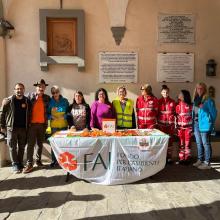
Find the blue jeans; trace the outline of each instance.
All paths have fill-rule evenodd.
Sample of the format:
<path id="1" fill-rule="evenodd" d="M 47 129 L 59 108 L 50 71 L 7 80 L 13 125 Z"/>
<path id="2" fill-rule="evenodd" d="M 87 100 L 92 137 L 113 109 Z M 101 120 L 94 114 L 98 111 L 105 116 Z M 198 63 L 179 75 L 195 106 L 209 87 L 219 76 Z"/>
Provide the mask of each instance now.
<path id="1" fill-rule="evenodd" d="M 209 164 L 211 159 L 212 154 L 212 150 L 210 140 L 210 132 L 201 132 L 199 131 L 199 127 L 198 122 L 194 122 L 194 133 L 196 141 L 197 146 L 197 150 L 198 158 L 200 161 L 204 161 Z"/>

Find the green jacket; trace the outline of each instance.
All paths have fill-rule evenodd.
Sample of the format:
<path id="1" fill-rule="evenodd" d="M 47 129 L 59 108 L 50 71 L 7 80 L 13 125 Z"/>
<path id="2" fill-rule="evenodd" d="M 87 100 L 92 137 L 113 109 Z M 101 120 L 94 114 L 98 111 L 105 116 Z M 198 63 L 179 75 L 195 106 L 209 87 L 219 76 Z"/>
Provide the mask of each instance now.
<path id="1" fill-rule="evenodd" d="M 0 127 L 3 129 L 10 128 L 8 129 L 13 129 L 14 119 L 14 103 L 15 95 L 8 97 L 3 100 L 2 105 L 0 109 Z M 25 96 L 24 96 L 27 107 L 26 114 L 26 128 L 28 128 L 28 126 L 30 115 L 31 104 L 27 97 Z"/>

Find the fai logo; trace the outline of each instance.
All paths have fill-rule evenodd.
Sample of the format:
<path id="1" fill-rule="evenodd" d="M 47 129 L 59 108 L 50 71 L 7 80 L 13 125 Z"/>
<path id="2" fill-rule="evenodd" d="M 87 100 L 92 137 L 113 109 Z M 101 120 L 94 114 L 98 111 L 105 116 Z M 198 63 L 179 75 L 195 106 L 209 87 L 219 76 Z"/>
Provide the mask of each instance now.
<path id="1" fill-rule="evenodd" d="M 63 152 L 65 153 L 60 154 L 58 160 L 59 160 L 59 164 L 65 168 L 67 170 L 72 171 L 76 169 L 77 169 L 77 160 L 73 158 L 75 158 L 75 155 L 72 154 L 68 152 Z"/>
<path id="2" fill-rule="evenodd" d="M 141 151 L 151 151 L 151 149 L 148 141 L 144 138 L 143 138 L 139 140 L 139 146 L 138 146 Z"/>

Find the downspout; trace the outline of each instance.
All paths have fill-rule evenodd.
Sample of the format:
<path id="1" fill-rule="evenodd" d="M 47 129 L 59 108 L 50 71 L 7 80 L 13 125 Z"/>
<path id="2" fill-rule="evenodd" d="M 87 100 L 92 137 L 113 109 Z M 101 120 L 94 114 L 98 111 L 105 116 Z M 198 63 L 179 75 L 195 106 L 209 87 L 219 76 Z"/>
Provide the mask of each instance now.
<path id="1" fill-rule="evenodd" d="M 5 45 L 5 39 L 2 37 L 0 37 L 0 107 L 3 99 L 6 95 L 6 55 L 5 50 L 6 52 Z M 0 145 L 0 167 L 4 166 L 6 164 L 7 158 L 7 149 L 5 144 L 1 140 Z M 0 0 L 0 18 L 3 18 L 3 0 Z"/>
<path id="2" fill-rule="evenodd" d="M 5 39 L 2 37 L 0 37 L 0 80 L 0 105 L 3 98 L 5 97 L 6 93 L 6 62 L 5 43 Z M 0 18 L 3 18 L 4 11 L 3 10 L 3 0 L 0 0 Z"/>
<path id="3" fill-rule="evenodd" d="M 2 1 L 4 0 L 0 0 L 0 19 L 3 18 L 3 14 L 4 16 L 3 11 L 3 5 Z"/>

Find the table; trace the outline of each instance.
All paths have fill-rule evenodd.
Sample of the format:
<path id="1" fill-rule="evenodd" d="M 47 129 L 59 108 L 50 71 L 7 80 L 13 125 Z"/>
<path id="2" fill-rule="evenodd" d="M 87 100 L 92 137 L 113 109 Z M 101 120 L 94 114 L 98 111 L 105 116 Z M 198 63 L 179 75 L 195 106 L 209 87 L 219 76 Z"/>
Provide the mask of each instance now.
<path id="1" fill-rule="evenodd" d="M 67 137 L 67 135 L 55 135 L 49 139 L 51 146 L 60 165 L 63 169 L 80 179 L 83 179 L 93 183 L 108 185 L 124 184 L 134 182 L 146 178 L 155 174 L 164 168 L 166 163 L 166 158 L 169 136 L 156 129 L 150 130 L 140 130 L 143 132 L 148 132 L 148 135 L 140 136 L 127 136 L 117 137 L 113 136 L 89 137 Z"/>

